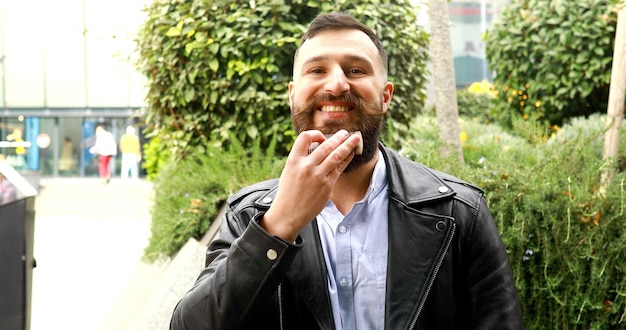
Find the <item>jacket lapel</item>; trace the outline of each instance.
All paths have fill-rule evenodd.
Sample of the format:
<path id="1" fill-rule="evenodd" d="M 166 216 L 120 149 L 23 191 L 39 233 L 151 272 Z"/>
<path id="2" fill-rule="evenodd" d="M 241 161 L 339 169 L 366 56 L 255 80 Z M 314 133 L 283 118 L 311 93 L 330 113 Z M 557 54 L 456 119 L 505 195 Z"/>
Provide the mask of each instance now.
<path id="1" fill-rule="evenodd" d="M 432 284 L 435 278 L 441 260 L 446 252 L 446 246 L 453 229 L 454 224 L 452 220 L 448 218 L 415 213 L 400 203 L 390 203 L 389 212 L 390 216 L 389 225 L 389 241 L 386 300 L 386 329 L 405 329 L 418 314 Z"/>
<path id="2" fill-rule="evenodd" d="M 454 219 L 450 217 L 448 212 L 440 207 L 435 213 L 431 208 L 427 213 L 425 207 L 438 200 L 450 199 L 455 193 L 444 182 L 420 165 L 409 161 L 392 152 L 383 152 L 387 165 L 389 188 L 389 234 L 385 329 L 405 329 L 410 327 L 419 313 L 445 254 L 455 226 Z"/>

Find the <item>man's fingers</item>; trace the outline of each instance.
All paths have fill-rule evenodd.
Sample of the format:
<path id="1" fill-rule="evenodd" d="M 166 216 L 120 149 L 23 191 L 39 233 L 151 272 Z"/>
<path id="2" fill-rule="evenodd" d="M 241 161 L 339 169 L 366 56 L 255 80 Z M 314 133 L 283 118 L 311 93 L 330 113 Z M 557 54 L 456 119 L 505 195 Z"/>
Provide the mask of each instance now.
<path id="1" fill-rule="evenodd" d="M 340 144 L 336 147 L 335 147 L 327 158 L 334 159 L 337 164 L 342 163 L 347 159 L 351 158 L 347 161 L 351 160 L 354 155 L 356 149 L 361 140 L 360 135 L 348 135 L 347 131 L 343 131 L 346 135 L 343 136 Z"/>
<path id="2" fill-rule="evenodd" d="M 310 169 L 325 176 L 335 171 L 343 172 L 354 156 L 355 151 L 362 142 L 362 138 L 360 134 L 351 134 L 346 130 L 339 130 L 335 134 L 325 136 L 320 131 L 313 130 L 301 132 L 296 140 L 292 149 L 292 161 L 307 166 L 313 166 L 318 169 Z"/>
<path id="3" fill-rule="evenodd" d="M 311 144 L 312 149 L 314 149 L 315 155 L 314 157 L 320 158 L 320 163 L 325 159 L 345 141 L 348 136 L 348 132 L 345 130 L 340 130 L 331 136 L 325 137 L 326 141 L 317 142 L 317 141 Z"/>
<path id="4" fill-rule="evenodd" d="M 322 143 L 326 139 L 324 135 L 319 131 L 315 130 L 311 130 L 309 131 L 304 131 L 300 133 L 294 143 L 292 148 L 292 152 L 298 155 L 305 156 L 311 153 L 310 147 L 314 144 L 318 144 Z"/>
<path id="5" fill-rule="evenodd" d="M 343 173 L 343 171 L 347 168 L 349 164 L 352 160 L 354 158 L 355 152 L 352 152 L 349 156 L 349 157 L 343 160 L 336 168 L 339 173 Z"/>

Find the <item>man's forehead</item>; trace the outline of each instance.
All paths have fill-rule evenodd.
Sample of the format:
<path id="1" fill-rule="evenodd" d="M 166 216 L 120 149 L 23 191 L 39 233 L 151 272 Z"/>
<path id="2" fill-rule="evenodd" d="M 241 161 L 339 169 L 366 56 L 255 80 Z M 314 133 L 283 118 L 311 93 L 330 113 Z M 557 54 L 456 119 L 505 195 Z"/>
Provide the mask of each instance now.
<path id="1" fill-rule="evenodd" d="M 378 51 L 373 41 L 363 32 L 357 29 L 329 29 L 327 30 L 320 31 L 313 36 L 305 40 L 301 45 L 297 55 L 296 61 L 298 61 L 298 57 L 302 58 L 307 52 L 309 56 L 312 53 L 320 53 L 330 48 L 336 51 L 343 49 L 357 49 L 361 52 L 365 52 L 369 55 L 372 55 L 378 57 Z"/>

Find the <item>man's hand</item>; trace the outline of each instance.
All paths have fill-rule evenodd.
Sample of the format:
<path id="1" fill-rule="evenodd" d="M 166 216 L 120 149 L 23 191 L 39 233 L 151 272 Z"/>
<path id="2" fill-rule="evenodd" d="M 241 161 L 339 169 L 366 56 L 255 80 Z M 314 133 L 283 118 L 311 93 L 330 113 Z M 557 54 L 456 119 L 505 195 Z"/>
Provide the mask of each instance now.
<path id="1" fill-rule="evenodd" d="M 277 194 L 270 208 L 264 216 L 260 224 L 269 233 L 289 242 L 293 242 L 301 230 L 313 220 L 321 211 L 329 200 L 330 194 L 339 177 L 354 156 L 354 150 L 361 141 L 361 137 L 357 134 L 350 136 L 346 130 L 341 130 L 328 139 L 319 131 L 304 131 L 298 136 L 288 157 L 281 175 Z M 315 142 L 321 143 L 312 153 L 308 154 L 309 146 Z"/>

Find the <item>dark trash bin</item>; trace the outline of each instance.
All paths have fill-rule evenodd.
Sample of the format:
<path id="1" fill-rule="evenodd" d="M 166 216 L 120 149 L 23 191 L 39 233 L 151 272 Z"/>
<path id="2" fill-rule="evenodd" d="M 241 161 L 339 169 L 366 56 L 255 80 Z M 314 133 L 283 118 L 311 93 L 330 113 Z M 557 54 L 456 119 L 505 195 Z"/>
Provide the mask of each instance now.
<path id="1" fill-rule="evenodd" d="M 27 181 L 4 160 L 0 160 L 0 330 L 29 330 L 32 292 L 32 276 L 35 265 L 33 254 L 34 228 L 34 205 L 37 192 Z"/>

